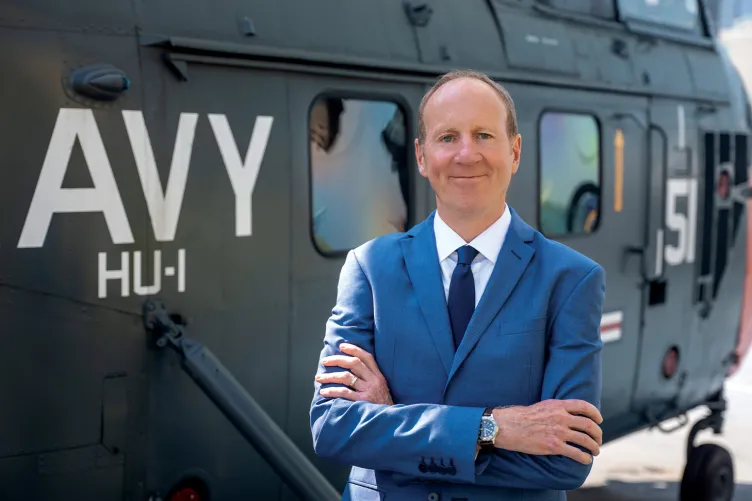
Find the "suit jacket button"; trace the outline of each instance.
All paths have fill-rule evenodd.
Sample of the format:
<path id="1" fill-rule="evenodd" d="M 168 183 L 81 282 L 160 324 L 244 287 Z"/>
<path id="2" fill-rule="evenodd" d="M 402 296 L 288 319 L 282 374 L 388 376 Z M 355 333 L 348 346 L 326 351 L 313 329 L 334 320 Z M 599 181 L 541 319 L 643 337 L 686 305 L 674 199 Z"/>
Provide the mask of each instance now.
<path id="1" fill-rule="evenodd" d="M 440 499 L 439 494 L 435 492 L 430 492 L 427 497 L 428 501 L 439 501 Z"/>

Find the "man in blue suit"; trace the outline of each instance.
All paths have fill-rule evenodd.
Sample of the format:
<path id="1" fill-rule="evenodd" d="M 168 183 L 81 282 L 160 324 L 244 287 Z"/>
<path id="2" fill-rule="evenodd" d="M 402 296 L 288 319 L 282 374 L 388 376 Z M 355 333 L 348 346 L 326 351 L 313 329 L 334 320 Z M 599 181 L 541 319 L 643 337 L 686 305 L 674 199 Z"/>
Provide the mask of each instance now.
<path id="1" fill-rule="evenodd" d="M 600 445 L 601 340 L 599 330 L 605 291 L 604 269 L 588 258 L 544 236 L 526 224 L 506 202 L 507 190 L 519 164 L 521 146 L 513 103 L 505 89 L 478 72 L 453 72 L 440 79 L 424 98 L 419 110 L 419 134 L 414 145 L 420 173 L 428 178 L 436 194 L 437 210 L 409 231 L 382 236 L 349 252 L 341 272 L 336 303 L 327 325 L 310 415 L 314 448 L 318 456 L 352 466 L 342 501 L 566 500 L 565 492 L 584 483 Z"/>

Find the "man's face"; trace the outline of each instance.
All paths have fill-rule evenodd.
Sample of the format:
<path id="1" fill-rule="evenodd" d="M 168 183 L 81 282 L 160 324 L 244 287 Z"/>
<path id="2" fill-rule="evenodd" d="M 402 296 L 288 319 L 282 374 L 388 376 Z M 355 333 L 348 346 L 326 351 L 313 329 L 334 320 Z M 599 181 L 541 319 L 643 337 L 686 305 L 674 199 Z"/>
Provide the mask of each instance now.
<path id="1" fill-rule="evenodd" d="M 437 206 L 462 216 L 469 216 L 500 211 L 503 207 L 511 177 L 518 169 L 521 150 L 521 138 L 519 134 L 512 138 L 508 136 L 506 125 L 507 115 L 504 102 L 494 89 L 482 81 L 468 78 L 462 78 L 445 83 L 431 97 L 424 108 L 424 120 L 426 131 L 425 143 L 422 147 L 416 138 L 415 148 L 420 173 L 429 180 L 437 196 Z"/>

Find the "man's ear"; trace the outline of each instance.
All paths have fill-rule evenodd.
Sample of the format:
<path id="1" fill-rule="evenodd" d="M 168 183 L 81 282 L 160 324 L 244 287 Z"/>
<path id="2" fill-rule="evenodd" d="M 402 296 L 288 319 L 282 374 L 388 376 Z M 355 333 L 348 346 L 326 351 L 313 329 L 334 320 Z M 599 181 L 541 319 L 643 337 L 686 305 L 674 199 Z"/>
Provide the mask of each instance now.
<path id="1" fill-rule="evenodd" d="M 414 142 L 416 159 L 418 167 L 419 172 L 423 177 L 427 177 L 425 165 L 425 161 L 423 153 L 423 147 L 420 143 L 419 139 L 417 137 Z"/>
<path id="2" fill-rule="evenodd" d="M 517 172 L 519 165 L 521 157 L 521 135 L 517 134 L 512 142 L 512 159 L 513 163 L 512 172 L 513 174 Z"/>

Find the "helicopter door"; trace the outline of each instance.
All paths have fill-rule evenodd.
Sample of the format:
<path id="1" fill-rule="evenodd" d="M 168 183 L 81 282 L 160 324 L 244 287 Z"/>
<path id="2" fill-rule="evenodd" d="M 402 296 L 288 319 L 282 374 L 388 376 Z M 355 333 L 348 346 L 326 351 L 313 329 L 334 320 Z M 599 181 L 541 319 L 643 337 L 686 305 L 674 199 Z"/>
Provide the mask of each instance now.
<path id="1" fill-rule="evenodd" d="M 289 352 L 290 362 L 287 428 L 289 436 L 326 476 L 344 484 L 350 469 L 321 460 L 315 455 L 311 445 L 309 415 L 316 361 L 321 350 L 326 323 L 336 299 L 338 279 L 348 251 L 382 234 L 404 230 L 427 216 L 428 183 L 414 184 L 417 177 L 413 144 L 416 111 L 406 103 L 419 103 L 423 92 L 422 86 L 379 80 L 297 75 L 291 78 L 288 92 L 291 128 L 290 147 L 293 172 L 291 191 L 292 198 L 291 287 L 292 308 Z"/>
<path id="2" fill-rule="evenodd" d="M 158 48 L 145 48 L 142 57 L 145 84 L 143 117 L 131 115 L 131 132 L 147 131 L 154 157 L 144 139 L 138 146 L 145 172 L 154 158 L 158 173 L 147 179 L 152 207 L 142 205 L 140 223 L 152 233 L 149 210 L 163 219 L 155 219 L 156 237 L 148 242 L 149 258 L 143 274 L 148 285 L 162 267 L 161 296 L 170 311 L 189 317 L 188 334 L 207 346 L 274 422 L 284 425 L 288 403 L 286 395 L 289 358 L 290 264 L 290 165 L 286 75 L 282 73 L 234 66 L 232 59 L 187 59 L 178 50 L 165 54 Z M 212 402 L 202 394 L 171 357 L 159 352 L 149 364 L 149 453 L 144 467 L 150 472 L 148 489 L 166 489 L 180 477 L 204 470 L 208 476 L 230 478 L 238 492 L 253 492 L 258 499 L 276 499 L 281 482 L 269 476 L 270 466 L 236 431 Z M 184 281 L 172 276 L 175 263 L 184 268 Z M 165 235 L 168 222 L 178 220 L 173 234 Z M 130 193 L 135 205 L 141 195 L 135 185 Z M 164 63 L 176 66 L 170 73 Z M 160 209 L 163 197 L 167 208 Z"/>
<path id="3" fill-rule="evenodd" d="M 638 352 L 642 309 L 641 298 L 642 247 L 644 243 L 647 175 L 645 134 L 647 101 L 639 99 L 549 88 L 531 88 L 509 84 L 508 88 L 515 101 L 523 141 L 521 166 L 513 178 L 508 201 L 528 223 L 535 226 L 547 237 L 555 239 L 593 259 L 606 269 L 607 290 L 601 325 L 601 335 L 604 342 L 602 408 L 604 418 L 624 414 L 628 409 Z"/>
<path id="4" fill-rule="evenodd" d="M 644 336 L 640 357 L 640 365 L 636 378 L 635 409 L 653 422 L 666 410 L 661 403 L 675 399 L 683 384 L 683 377 L 670 377 L 675 354 L 682 366 L 693 357 L 701 357 L 702 341 L 692 338 L 697 336 L 693 316 L 688 313 L 693 300 L 697 248 L 698 190 L 698 143 L 696 110 L 692 104 L 662 98 L 651 103 L 649 132 L 651 173 L 648 223 L 649 241 L 646 253 L 646 302 Z"/>

